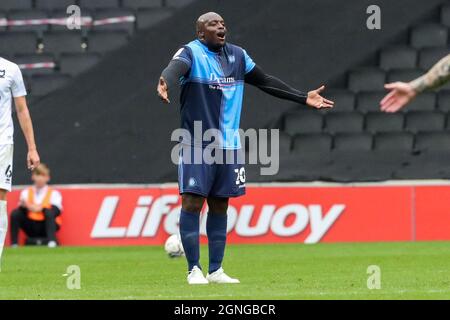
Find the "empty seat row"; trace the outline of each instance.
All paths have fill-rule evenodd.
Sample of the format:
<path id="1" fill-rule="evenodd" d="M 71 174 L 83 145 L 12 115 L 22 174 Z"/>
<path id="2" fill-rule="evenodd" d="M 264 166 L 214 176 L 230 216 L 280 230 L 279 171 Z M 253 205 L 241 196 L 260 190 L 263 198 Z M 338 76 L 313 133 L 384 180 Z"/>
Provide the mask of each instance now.
<path id="1" fill-rule="evenodd" d="M 331 151 L 362 151 L 381 150 L 401 152 L 407 152 L 450 151 L 450 132 L 425 132 L 414 135 L 414 134 L 403 132 L 397 133 L 382 133 L 373 135 L 368 133 L 360 134 L 340 134 L 333 136 L 325 133 L 300 135 L 293 138 L 292 145 L 292 151 L 298 153 L 308 153 L 312 152 L 319 153 L 323 153 Z"/>
<path id="2" fill-rule="evenodd" d="M 423 70 L 427 70 L 429 69 L 442 58 L 450 53 L 450 46 L 434 48 L 436 47 L 419 49 L 419 51 L 411 47 L 401 46 L 395 46 L 384 49 L 380 52 L 379 65 L 383 70 L 398 69 L 413 69 L 418 67 Z"/>
<path id="3" fill-rule="evenodd" d="M 93 66 L 100 61 L 101 55 L 97 53 L 63 53 L 57 59 L 51 54 L 15 55 L 11 60 L 20 66 L 24 75 L 52 74 L 56 71 L 73 76 L 75 76 L 85 71 Z"/>
<path id="4" fill-rule="evenodd" d="M 139 9 L 144 8 L 156 8 L 165 6 L 176 7 L 193 1 L 185 0 L 0 0 L 0 11 L 24 9 L 32 9 L 32 8 L 48 10 L 59 9 L 64 9 L 73 4 L 77 5 L 84 9 L 118 8 L 122 7 L 127 8 Z"/>
<path id="5" fill-rule="evenodd" d="M 26 76 L 24 78 L 25 84 L 28 92 L 31 96 L 36 97 L 40 97 L 44 96 L 53 91 L 63 86 L 69 82 L 73 78 L 67 74 L 56 73 L 54 74 L 50 74 L 34 75 L 30 77 Z"/>
<path id="6" fill-rule="evenodd" d="M 411 30 L 410 39 L 410 45 L 415 48 L 436 47 L 447 46 L 449 35 L 447 26 L 442 25 L 438 24 L 427 23 L 413 27 Z"/>
<path id="7" fill-rule="evenodd" d="M 413 132 L 424 131 L 434 131 L 450 129 L 450 114 L 446 114 L 438 111 L 433 112 L 413 111 L 406 114 L 400 113 L 391 114 L 378 112 L 372 112 L 365 115 L 358 112 L 329 113 L 324 116 L 321 114 L 312 110 L 305 110 L 305 111 L 286 114 L 284 118 L 284 130 L 287 134 L 292 135 L 307 133 L 319 133 L 323 131 L 332 133 L 351 132 L 361 132 L 365 131 L 372 132 L 383 132 L 402 131 L 404 130 Z"/>
<path id="8" fill-rule="evenodd" d="M 0 34 L 0 54 L 4 54 L 8 55 L 15 54 L 19 54 L 34 53 L 38 51 L 38 47 L 42 51 L 58 55 L 63 52 L 82 52 L 86 50 L 93 52 L 98 52 L 103 53 L 117 48 L 127 43 L 128 39 L 128 33 L 121 31 L 95 31 L 90 32 L 87 38 L 83 37 L 80 33 L 76 32 L 67 33 L 54 31 L 56 32 L 45 33 L 41 43 L 34 34 L 29 32 L 14 33 L 6 33 Z"/>

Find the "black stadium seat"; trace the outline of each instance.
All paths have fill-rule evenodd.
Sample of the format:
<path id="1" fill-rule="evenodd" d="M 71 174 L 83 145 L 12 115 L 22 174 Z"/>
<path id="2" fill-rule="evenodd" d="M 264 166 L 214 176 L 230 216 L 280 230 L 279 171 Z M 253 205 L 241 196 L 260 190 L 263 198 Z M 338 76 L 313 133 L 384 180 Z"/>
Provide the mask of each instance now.
<path id="1" fill-rule="evenodd" d="M 331 113 L 327 114 L 325 118 L 326 126 L 326 131 L 330 133 L 358 132 L 360 132 L 363 130 L 364 118 L 362 114 L 357 112 L 342 112 L 340 113 Z"/>
<path id="2" fill-rule="evenodd" d="M 93 30 L 98 31 L 102 31 L 106 30 L 113 31 L 126 31 L 129 35 L 133 34 L 135 27 L 135 21 L 124 21 L 124 22 L 108 24 L 93 26 Z M 104 10 L 96 10 L 94 17 L 96 21 L 103 20 L 101 19 L 130 16 L 134 17 L 134 11 L 127 9 L 106 9 Z"/>
<path id="3" fill-rule="evenodd" d="M 76 0 L 35 0 L 35 7 L 38 9 L 49 10 L 53 10 L 60 9 L 60 10 L 64 9 L 64 10 L 71 5 L 76 4 Z"/>
<path id="4" fill-rule="evenodd" d="M 314 110 L 298 110 L 297 112 L 289 113 L 285 115 L 284 120 L 284 131 L 288 134 L 292 136 L 297 134 L 308 133 L 318 133 L 322 131 L 323 123 L 322 115 Z"/>
<path id="5" fill-rule="evenodd" d="M 86 9 L 98 9 L 115 8 L 119 8 L 120 6 L 119 0 L 79 0 L 79 5 L 81 9 L 81 10 Z"/>
<path id="6" fill-rule="evenodd" d="M 41 19 L 47 19 L 48 15 L 45 11 L 33 10 L 23 10 L 19 11 L 11 11 L 8 15 L 8 20 L 20 20 Z M 37 25 L 33 25 L 13 26 L 9 26 L 8 31 L 32 31 L 36 32 L 41 36 L 44 31 L 48 30 L 48 24 L 41 24 Z"/>
<path id="7" fill-rule="evenodd" d="M 24 54 L 35 53 L 37 49 L 37 40 L 35 32 L 23 32 L 11 33 L 7 32 L 5 33 L 0 33 L 0 52 L 7 54 Z"/>
<path id="8" fill-rule="evenodd" d="M 0 11 L 0 20 L 3 20 L 7 18 L 6 14 L 5 13 Z M 0 32 L 4 32 L 6 30 L 6 26 L 0 26 Z"/>
<path id="9" fill-rule="evenodd" d="M 13 10 L 17 10 L 15 9 L 22 10 L 31 9 L 32 7 L 32 0 L 1 0 L 0 3 L 0 10 L 4 11 Z"/>
<path id="10" fill-rule="evenodd" d="M 334 151 L 370 151 L 372 148 L 372 135 L 367 133 L 343 133 L 337 134 L 334 138 Z"/>
<path id="11" fill-rule="evenodd" d="M 293 143 L 293 152 L 301 154 L 304 153 L 326 153 L 330 151 L 332 146 L 332 136 L 325 134 L 307 134 L 303 135 L 295 136 Z"/>
<path id="12" fill-rule="evenodd" d="M 446 5 L 441 8 L 441 24 L 442 24 L 447 27 L 450 27 L 450 5 Z"/>
<path id="13" fill-rule="evenodd" d="M 55 63 L 53 55 L 49 54 L 31 54 L 27 55 L 16 55 L 13 60 L 15 64 L 22 65 L 26 64 L 49 63 Z M 22 68 L 22 73 L 25 75 L 30 75 L 30 76 L 38 74 L 49 74 L 54 73 L 55 69 L 56 68 L 49 66 L 44 67 L 28 69 L 30 68 Z"/>
<path id="14" fill-rule="evenodd" d="M 352 71 L 349 76 L 348 85 L 349 89 L 355 92 L 364 91 L 378 90 L 382 90 L 385 80 L 385 73 L 380 69 L 371 68 L 369 69 L 363 69 Z"/>
<path id="15" fill-rule="evenodd" d="M 322 109 L 328 111 L 334 111 L 338 112 L 345 111 L 352 111 L 354 110 L 355 102 L 355 94 L 350 91 L 346 90 L 327 90 L 326 95 L 327 98 L 335 102 L 334 107 L 335 108 L 327 109 Z"/>
<path id="16" fill-rule="evenodd" d="M 172 10 L 168 8 L 162 8 L 158 9 L 154 8 L 156 9 L 144 9 L 138 10 L 136 14 L 137 20 L 137 25 L 138 29 L 144 29 L 153 26 L 167 18 L 171 15 Z"/>
<path id="17" fill-rule="evenodd" d="M 175 7 L 179 8 L 187 5 L 191 3 L 196 0 L 165 0 L 166 4 L 166 6 L 171 7 Z"/>
<path id="18" fill-rule="evenodd" d="M 405 109 L 402 110 L 406 111 L 431 111 L 435 110 L 436 106 L 436 94 L 433 92 L 424 92 L 419 95 L 415 96 L 417 97 L 411 101 Z"/>
<path id="19" fill-rule="evenodd" d="M 93 31 L 89 33 L 88 40 L 88 51 L 91 52 L 105 53 L 119 48 L 127 43 L 128 39 L 128 33 L 123 31 Z"/>
<path id="20" fill-rule="evenodd" d="M 157 8 L 162 6 L 162 0 L 123 0 L 122 3 L 122 7 L 127 8 L 137 9 L 150 8 Z"/>
<path id="21" fill-rule="evenodd" d="M 437 106 L 439 110 L 445 112 L 449 112 L 450 110 L 450 91 L 448 90 L 443 90 L 445 91 L 440 91 L 437 95 Z"/>
<path id="22" fill-rule="evenodd" d="M 93 66 L 99 62 L 101 58 L 100 54 L 92 53 L 80 53 L 76 54 L 62 54 L 60 57 L 60 69 L 62 73 L 72 75 L 70 76 L 75 76 L 85 71 Z"/>
<path id="23" fill-rule="evenodd" d="M 380 59 L 379 66 L 385 70 L 394 69 L 415 68 L 417 63 L 417 54 L 416 50 L 410 47 L 402 47 L 390 47 L 385 49 L 381 51 L 380 55 Z"/>
<path id="24" fill-rule="evenodd" d="M 40 97 L 45 95 L 63 86 L 71 79 L 70 76 L 61 74 L 52 74 L 50 75 L 36 75 L 31 78 L 31 91 L 33 96 Z"/>
<path id="25" fill-rule="evenodd" d="M 423 132 L 416 135 L 414 150 L 423 152 L 424 151 L 450 151 L 450 132 L 440 131 L 442 132 Z"/>
<path id="26" fill-rule="evenodd" d="M 57 55 L 68 52 L 75 53 L 83 51 L 82 44 L 83 43 L 81 34 L 77 31 L 68 32 L 62 31 L 52 31 L 44 34 L 43 40 L 44 48 L 44 52 L 52 53 Z"/>
<path id="27" fill-rule="evenodd" d="M 450 54 L 450 48 L 448 47 L 442 47 L 438 48 L 425 48 L 420 51 L 419 56 L 419 67 L 425 70 L 428 70 L 440 60 L 447 55 Z"/>
<path id="28" fill-rule="evenodd" d="M 389 132 L 402 132 L 404 125 L 404 115 L 401 113 L 397 113 L 391 114 L 379 112 L 371 112 L 366 115 L 366 131 L 374 133 Z"/>
<path id="29" fill-rule="evenodd" d="M 401 152 L 411 152 L 413 149 L 414 136 L 409 133 L 402 132 L 400 133 L 383 133 L 377 134 L 374 138 L 374 150 L 378 151 Z M 386 154 L 387 158 L 390 154 Z"/>
<path id="30" fill-rule="evenodd" d="M 392 70 L 388 72 L 387 81 L 388 82 L 395 82 L 397 81 L 408 82 L 415 79 L 419 77 L 424 73 L 422 70 L 418 69 L 399 69 L 397 70 Z"/>
<path id="31" fill-rule="evenodd" d="M 448 31 L 446 27 L 438 24 L 425 24 L 414 27 L 411 32 L 411 36 L 410 41 L 411 45 L 415 48 L 447 46 L 448 35 Z"/>
<path id="32" fill-rule="evenodd" d="M 367 112 L 371 112 L 380 111 L 380 102 L 385 95 L 386 95 L 386 91 L 372 91 L 368 92 L 362 92 L 358 93 L 356 101 L 356 109 L 360 112 L 366 113 Z"/>
<path id="33" fill-rule="evenodd" d="M 405 128 L 410 131 L 414 132 L 423 131 L 438 131 L 444 129 L 446 120 L 444 114 L 440 112 L 431 112 L 417 111 L 413 111 L 406 114 L 405 124 Z"/>

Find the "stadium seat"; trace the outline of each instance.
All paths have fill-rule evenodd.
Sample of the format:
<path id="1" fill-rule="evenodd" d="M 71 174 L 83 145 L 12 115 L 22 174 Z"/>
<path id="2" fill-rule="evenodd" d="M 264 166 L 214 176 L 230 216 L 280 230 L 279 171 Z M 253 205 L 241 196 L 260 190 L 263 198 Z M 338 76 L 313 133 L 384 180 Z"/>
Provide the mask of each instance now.
<path id="1" fill-rule="evenodd" d="M 415 48 L 433 47 L 446 46 L 447 44 L 448 36 L 448 32 L 447 28 L 441 25 L 437 24 L 425 24 L 414 27 L 411 32 L 410 43 Z"/>
<path id="2" fill-rule="evenodd" d="M 14 54 L 24 54 L 35 53 L 37 49 L 37 40 L 35 32 L 21 32 L 11 33 L 7 32 L 5 33 L 0 33 L 0 52 L 11 55 Z"/>
<path id="3" fill-rule="evenodd" d="M 115 8 L 119 8 L 120 6 L 119 0 L 97 0 L 93 1 L 91 0 L 79 0 L 79 5 L 81 8 L 81 10 L 86 9 L 90 9 L 88 10 L 95 9 L 100 9 Z"/>
<path id="4" fill-rule="evenodd" d="M 399 69 L 397 70 L 392 70 L 388 72 L 387 81 L 388 82 L 394 82 L 398 81 L 407 82 L 411 81 L 419 77 L 424 73 L 422 70 L 418 69 Z"/>
<path id="5" fill-rule="evenodd" d="M 93 30 L 98 31 L 106 31 L 104 30 L 113 31 L 126 31 L 129 35 L 133 34 L 135 27 L 135 21 L 125 21 L 125 22 L 109 24 L 93 26 Z M 94 17 L 96 21 L 109 18 L 121 17 L 130 16 L 135 17 L 133 11 L 129 9 L 107 9 L 103 10 L 96 10 Z"/>
<path id="6" fill-rule="evenodd" d="M 123 0 L 122 3 L 122 7 L 127 8 L 135 9 L 135 10 L 139 9 L 150 8 L 155 8 L 162 7 L 162 0 Z"/>
<path id="7" fill-rule="evenodd" d="M 32 0 L 1 0 L 0 3 L 0 10 L 4 11 L 13 10 L 22 10 L 31 9 L 32 7 Z"/>
<path id="8" fill-rule="evenodd" d="M 322 115 L 314 110 L 298 110 L 298 111 L 286 114 L 284 118 L 284 131 L 288 134 L 292 136 L 297 134 L 308 133 L 319 133 L 322 131 L 323 123 Z"/>
<path id="9" fill-rule="evenodd" d="M 450 150 L 450 132 L 441 131 L 439 132 L 422 132 L 417 134 L 416 137 L 414 149 L 416 151 L 425 152 L 430 151 L 434 152 L 438 151 L 442 151 L 449 152 Z"/>
<path id="10" fill-rule="evenodd" d="M 280 154 L 286 154 L 290 153 L 292 141 L 290 136 L 287 134 L 283 132 L 280 132 L 279 139 L 279 150 Z"/>
<path id="11" fill-rule="evenodd" d="M 166 6 L 170 7 L 174 7 L 178 8 L 183 7 L 195 1 L 196 0 L 165 0 Z"/>
<path id="12" fill-rule="evenodd" d="M 156 9 L 144 9 L 138 10 L 136 14 L 137 20 L 137 28 L 139 29 L 143 29 L 148 28 L 162 21 L 167 18 L 172 14 L 172 10 L 168 8 L 162 8 L 158 9 L 154 8 Z"/>
<path id="13" fill-rule="evenodd" d="M 439 110 L 445 112 L 449 112 L 450 110 L 450 91 L 448 90 L 443 90 L 445 91 L 440 91 L 437 95 L 437 106 Z"/>
<path id="14" fill-rule="evenodd" d="M 425 48 L 421 50 L 420 49 L 419 58 L 419 67 L 423 69 L 424 70 L 428 70 L 440 60 L 444 57 L 450 53 L 450 48 L 446 47 L 442 47 L 438 48 Z"/>
<path id="15" fill-rule="evenodd" d="M 60 58 L 60 69 L 62 73 L 72 75 L 70 76 L 75 76 L 87 70 L 99 62 L 101 58 L 100 54 L 93 53 L 79 53 L 77 54 L 62 54 Z"/>
<path id="16" fill-rule="evenodd" d="M 343 133 L 337 134 L 334 138 L 334 151 L 370 151 L 372 148 L 372 135 L 367 133 Z"/>
<path id="17" fill-rule="evenodd" d="M 441 24 L 447 27 L 450 27 L 450 5 L 446 5 L 441 8 Z"/>
<path id="18" fill-rule="evenodd" d="M 385 95 L 386 95 L 386 91 L 371 91 L 367 92 L 361 92 L 357 94 L 356 103 L 356 109 L 360 112 L 366 113 L 367 112 L 371 112 L 380 111 L 380 102 Z"/>
<path id="19" fill-rule="evenodd" d="M 128 33 L 123 31 L 93 31 L 89 33 L 88 40 L 88 51 L 92 52 L 105 53 L 117 49 L 122 46 L 126 44 L 128 40 Z"/>
<path id="20" fill-rule="evenodd" d="M 385 73 L 380 69 L 371 68 L 369 69 L 363 69 L 352 71 L 349 76 L 348 85 L 349 89 L 355 92 L 364 91 L 378 90 L 382 90 L 385 80 Z"/>
<path id="21" fill-rule="evenodd" d="M 77 4 L 75 0 L 35 0 L 35 6 L 37 9 L 50 10 L 55 10 L 57 9 L 64 10 L 71 5 Z"/>
<path id="22" fill-rule="evenodd" d="M 66 53 L 68 52 L 72 53 L 83 52 L 83 40 L 80 32 L 76 31 L 69 32 L 61 31 L 52 31 L 44 34 L 43 43 L 43 51 L 46 52 L 55 54 L 57 56 L 62 53 Z"/>
<path id="23" fill-rule="evenodd" d="M 355 95 L 351 91 L 343 90 L 327 90 L 326 95 L 327 98 L 335 102 L 334 107 L 330 109 L 326 108 L 322 110 L 326 112 L 332 111 L 333 112 L 352 111 L 354 110 L 355 102 Z"/>
<path id="24" fill-rule="evenodd" d="M 71 78 L 70 76 L 61 74 L 54 74 L 50 75 L 36 75 L 31 78 L 31 91 L 34 96 L 41 97 L 65 85 Z"/>
<path id="25" fill-rule="evenodd" d="M 379 112 L 371 112 L 366 115 L 366 131 L 373 133 L 390 132 L 402 132 L 404 125 L 404 114 L 400 113 L 391 114 Z"/>
<path id="26" fill-rule="evenodd" d="M 402 110 L 406 111 L 431 111 L 435 110 L 436 106 L 436 94 L 433 92 L 424 92 L 419 95 L 417 95 L 415 99 L 411 101 L 405 109 Z"/>
<path id="27" fill-rule="evenodd" d="M 332 136 L 325 134 L 306 134 L 304 135 L 300 135 L 295 137 L 293 141 L 293 148 L 292 152 L 301 154 L 304 153 L 314 153 L 319 154 L 326 153 L 330 151 L 332 146 Z"/>
<path id="28" fill-rule="evenodd" d="M 374 150 L 378 151 L 401 152 L 411 152 L 413 149 L 414 136 L 412 134 L 404 132 L 399 133 L 383 133 L 377 134 L 374 138 Z M 385 155 L 389 157 L 389 154 Z"/>
<path id="29" fill-rule="evenodd" d="M 405 125 L 406 130 L 413 132 L 424 131 L 438 131 L 444 129 L 446 120 L 444 114 L 440 112 L 431 112 L 417 111 L 413 111 L 406 114 Z"/>
<path id="30" fill-rule="evenodd" d="M 8 20 L 19 20 L 40 19 L 47 19 L 48 15 L 45 11 L 41 11 L 33 9 L 33 10 L 10 11 L 8 15 Z M 33 25 L 13 26 L 9 26 L 8 29 L 10 31 L 33 31 L 37 33 L 41 37 L 43 32 L 49 30 L 48 24 L 42 24 L 38 25 Z"/>
<path id="31" fill-rule="evenodd" d="M 32 54 L 28 55 L 15 55 L 13 62 L 21 66 L 22 74 L 26 75 L 30 75 L 30 76 L 38 74 L 49 74 L 54 73 L 56 67 L 48 66 L 44 66 L 37 68 L 24 68 L 20 65 L 30 64 L 45 63 L 55 63 L 53 55 L 49 54 Z"/>
<path id="32" fill-rule="evenodd" d="M 356 132 L 360 132 L 363 130 L 364 118 L 362 114 L 358 112 L 342 112 L 338 113 L 331 113 L 327 114 L 325 118 L 326 126 L 326 131 L 330 133 L 335 133 Z"/>
<path id="33" fill-rule="evenodd" d="M 417 54 L 416 50 L 410 47 L 403 47 L 397 46 L 399 47 L 390 47 L 385 49 L 381 51 L 380 56 L 380 60 L 379 65 L 382 69 L 386 70 L 395 69 L 415 68 L 417 63 Z"/>

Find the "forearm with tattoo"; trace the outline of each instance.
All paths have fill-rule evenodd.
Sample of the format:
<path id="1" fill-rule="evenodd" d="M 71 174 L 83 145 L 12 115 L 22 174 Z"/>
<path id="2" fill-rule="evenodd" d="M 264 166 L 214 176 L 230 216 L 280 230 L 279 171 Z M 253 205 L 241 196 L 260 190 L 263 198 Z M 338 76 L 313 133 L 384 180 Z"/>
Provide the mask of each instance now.
<path id="1" fill-rule="evenodd" d="M 424 75 L 410 82 L 410 86 L 411 85 L 415 91 L 419 93 L 429 89 L 437 88 L 445 83 L 450 80 L 450 54 L 443 58 L 437 63 Z"/>

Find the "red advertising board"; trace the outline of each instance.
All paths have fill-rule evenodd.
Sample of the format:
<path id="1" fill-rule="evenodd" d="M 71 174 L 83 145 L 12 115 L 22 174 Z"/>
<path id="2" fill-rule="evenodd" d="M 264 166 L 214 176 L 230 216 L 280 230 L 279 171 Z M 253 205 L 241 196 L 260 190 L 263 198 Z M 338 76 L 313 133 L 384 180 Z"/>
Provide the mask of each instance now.
<path id="1" fill-rule="evenodd" d="M 416 240 L 450 240 L 450 201 L 446 201 L 450 192 L 450 186 L 316 186 L 312 187 L 287 185 L 267 186 L 249 186 L 245 196 L 230 200 L 228 215 L 228 243 L 257 243 L 300 242 L 307 243 L 330 242 L 405 241 Z M 63 226 L 57 235 L 62 245 L 154 245 L 163 243 L 169 234 L 177 233 L 180 199 L 176 188 L 154 187 L 114 187 L 102 188 L 85 186 L 87 187 L 63 187 L 59 188 L 63 196 Z M 14 191 L 7 196 L 10 212 L 18 202 L 19 191 Z M 201 232 L 205 243 L 205 221 L 207 208 L 203 210 Z"/>

